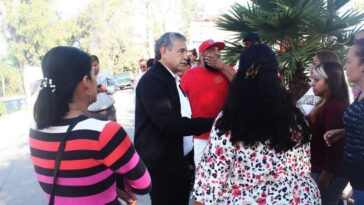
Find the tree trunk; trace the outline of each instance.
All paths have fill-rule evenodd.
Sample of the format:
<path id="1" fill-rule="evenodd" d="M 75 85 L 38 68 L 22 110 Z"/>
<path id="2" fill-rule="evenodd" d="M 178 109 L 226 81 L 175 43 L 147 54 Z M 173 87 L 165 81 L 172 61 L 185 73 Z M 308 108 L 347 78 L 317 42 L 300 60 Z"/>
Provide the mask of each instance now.
<path id="1" fill-rule="evenodd" d="M 309 85 L 309 79 L 304 72 L 304 67 L 302 62 L 297 62 L 295 71 L 293 74 L 291 79 L 288 84 L 289 86 L 289 90 L 292 95 L 294 100 L 296 101 L 298 100 L 306 93 L 310 86 Z"/>
<path id="2" fill-rule="evenodd" d="M 2 85 L 1 84 L 2 88 L 2 96 L 1 97 L 7 96 L 6 95 L 6 90 L 5 79 L 4 74 L 1 75 L 1 79 Z"/>
<path id="3" fill-rule="evenodd" d="M 20 69 L 19 69 L 21 77 L 22 84 L 23 90 L 24 95 L 25 93 L 26 101 L 27 104 L 28 106 L 31 101 L 31 97 L 29 83 L 27 77 L 25 75 L 25 71 L 27 63 L 26 62 L 22 62 L 20 66 Z"/>

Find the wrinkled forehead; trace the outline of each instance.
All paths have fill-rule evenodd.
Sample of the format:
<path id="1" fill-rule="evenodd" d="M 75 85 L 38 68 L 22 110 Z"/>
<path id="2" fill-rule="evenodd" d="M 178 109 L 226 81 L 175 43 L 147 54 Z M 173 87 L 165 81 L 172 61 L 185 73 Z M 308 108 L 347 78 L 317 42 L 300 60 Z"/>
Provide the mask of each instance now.
<path id="1" fill-rule="evenodd" d="M 187 45 L 185 40 L 179 39 L 174 39 L 176 40 L 172 41 L 172 46 L 169 48 L 175 50 L 180 50 L 182 49 L 187 50 Z"/>

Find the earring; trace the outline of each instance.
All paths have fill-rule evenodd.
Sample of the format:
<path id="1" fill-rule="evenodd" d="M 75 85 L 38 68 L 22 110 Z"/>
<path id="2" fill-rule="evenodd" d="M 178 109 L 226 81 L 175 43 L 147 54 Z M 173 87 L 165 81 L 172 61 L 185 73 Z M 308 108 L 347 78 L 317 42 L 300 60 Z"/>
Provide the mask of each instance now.
<path id="1" fill-rule="evenodd" d="M 91 103 L 91 99 L 92 95 L 90 94 L 92 94 L 90 89 L 88 96 L 89 94 L 89 106 Z"/>

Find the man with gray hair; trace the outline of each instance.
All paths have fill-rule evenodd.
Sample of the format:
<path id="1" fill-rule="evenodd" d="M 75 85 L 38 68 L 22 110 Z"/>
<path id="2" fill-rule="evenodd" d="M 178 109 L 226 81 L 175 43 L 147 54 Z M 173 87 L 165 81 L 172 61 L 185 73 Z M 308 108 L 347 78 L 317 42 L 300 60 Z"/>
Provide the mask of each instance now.
<path id="1" fill-rule="evenodd" d="M 135 146 L 148 169 L 152 179 L 152 183 L 151 200 L 153 205 L 188 205 L 189 200 L 190 182 L 189 171 L 184 156 L 192 150 L 192 141 L 184 141 L 184 136 L 198 135 L 211 130 L 213 119 L 206 119 L 200 118 L 190 119 L 191 113 L 190 106 L 186 97 L 179 87 L 179 78 L 177 73 L 184 70 L 187 63 L 187 55 L 186 38 L 182 35 L 178 33 L 169 32 L 164 34 L 156 41 L 155 50 L 155 54 L 156 64 L 146 72 L 140 80 L 136 90 L 135 129 Z"/>

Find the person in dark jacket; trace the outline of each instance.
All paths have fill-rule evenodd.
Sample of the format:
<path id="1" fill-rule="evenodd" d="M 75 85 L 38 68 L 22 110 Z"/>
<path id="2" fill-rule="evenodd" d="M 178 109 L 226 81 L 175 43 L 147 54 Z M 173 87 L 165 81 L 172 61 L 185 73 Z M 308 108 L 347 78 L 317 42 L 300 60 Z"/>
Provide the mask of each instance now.
<path id="1" fill-rule="evenodd" d="M 155 49 L 156 57 L 156 64 L 145 73 L 141 79 L 136 89 L 135 132 L 135 146 L 150 172 L 153 184 L 151 194 L 151 200 L 153 205 L 165 205 L 169 204 L 180 205 L 187 205 L 189 200 L 190 181 L 189 172 L 186 165 L 184 154 L 193 149 L 192 140 L 184 144 L 184 137 L 194 135 L 199 135 L 210 130 L 212 126 L 213 119 L 206 119 L 200 118 L 190 119 L 191 111 L 187 98 L 179 87 L 179 78 L 177 73 L 183 70 L 187 63 L 187 56 L 186 39 L 182 34 L 169 32 L 164 34 L 156 41 Z"/>

